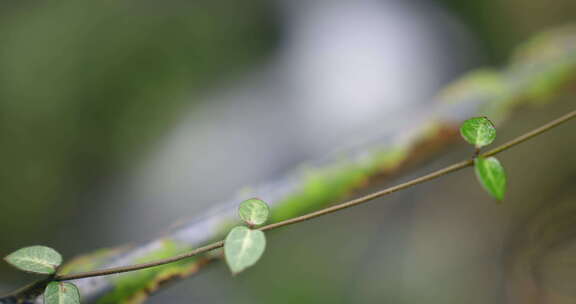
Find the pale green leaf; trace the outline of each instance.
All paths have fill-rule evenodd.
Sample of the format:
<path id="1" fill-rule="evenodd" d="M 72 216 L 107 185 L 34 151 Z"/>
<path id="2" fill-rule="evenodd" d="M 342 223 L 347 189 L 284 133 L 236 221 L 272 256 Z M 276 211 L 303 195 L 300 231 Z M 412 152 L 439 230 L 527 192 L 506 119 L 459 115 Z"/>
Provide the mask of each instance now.
<path id="1" fill-rule="evenodd" d="M 53 274 L 58 266 L 62 263 L 62 257 L 58 252 L 51 248 L 43 246 L 30 246 L 18 250 L 5 257 L 5 260 L 10 264 L 21 270 L 34 273 L 47 274 Z"/>
<path id="2" fill-rule="evenodd" d="M 239 273 L 256 263 L 262 255 L 265 249 L 266 241 L 264 233 L 259 230 L 252 230 L 243 226 L 237 226 L 230 231 L 225 240 L 224 247 L 225 258 L 230 269 L 233 274 Z"/>
<path id="3" fill-rule="evenodd" d="M 484 188 L 494 197 L 500 201 L 502 201 L 504 197 L 506 191 L 507 181 L 506 175 L 504 169 L 500 163 L 496 158 L 492 157 L 486 158 L 479 157 L 475 159 L 475 170 L 477 177 Z"/>
<path id="4" fill-rule="evenodd" d="M 493 124 L 490 120 L 485 117 L 475 117 L 467 120 L 463 123 L 460 129 L 460 133 L 465 140 L 478 148 L 488 145 L 493 142 L 496 136 L 496 130 Z"/>
<path id="5" fill-rule="evenodd" d="M 44 304 L 80 304 L 80 294 L 78 288 L 74 284 L 66 282 L 50 282 L 47 286 L 44 293 Z"/>
<path id="6" fill-rule="evenodd" d="M 269 210 L 269 206 L 263 201 L 259 199 L 254 198 L 246 200 L 240 204 L 239 210 L 239 214 L 242 220 L 248 224 L 253 226 L 257 225 L 261 225 L 265 223 L 268 219 L 270 211 Z"/>

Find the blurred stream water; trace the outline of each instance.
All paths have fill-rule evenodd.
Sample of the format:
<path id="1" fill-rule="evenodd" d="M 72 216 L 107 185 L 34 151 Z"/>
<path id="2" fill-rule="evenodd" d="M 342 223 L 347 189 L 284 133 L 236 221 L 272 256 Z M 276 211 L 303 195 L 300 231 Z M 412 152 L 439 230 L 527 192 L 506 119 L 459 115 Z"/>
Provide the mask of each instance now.
<path id="1" fill-rule="evenodd" d="M 227 198 L 239 189 L 284 173 L 304 161 L 319 158 L 336 148 L 383 130 L 399 132 L 415 117 L 421 116 L 439 87 L 473 65 L 472 40 L 461 25 L 447 13 L 432 5 L 408 1 L 282 1 L 280 5 L 285 34 L 272 58 L 241 77 L 220 87 L 178 124 L 171 133 L 160 141 L 148 160 L 127 177 L 104 199 L 122 202 L 124 212 L 115 212 L 105 220 L 109 223 L 118 222 L 123 229 L 115 235 L 121 240 L 149 236 L 181 215 L 198 213 L 215 202 Z M 128 216 L 140 218 L 146 226 L 126 225 L 122 219 Z"/>

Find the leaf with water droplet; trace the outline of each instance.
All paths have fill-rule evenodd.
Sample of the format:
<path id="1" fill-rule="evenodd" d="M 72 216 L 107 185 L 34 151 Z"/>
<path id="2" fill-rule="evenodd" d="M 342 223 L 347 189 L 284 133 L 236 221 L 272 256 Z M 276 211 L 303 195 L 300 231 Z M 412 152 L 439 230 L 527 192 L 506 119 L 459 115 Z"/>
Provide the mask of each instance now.
<path id="1" fill-rule="evenodd" d="M 240 204 L 239 210 L 239 214 L 242 220 L 249 225 L 254 226 L 261 225 L 265 223 L 268 219 L 270 211 L 268 205 L 263 201 L 256 198 L 246 200 Z"/>
<path id="2" fill-rule="evenodd" d="M 507 178 L 503 167 L 498 160 L 494 157 L 490 157 L 486 158 L 479 157 L 475 159 L 475 170 L 477 177 L 484 188 L 494 197 L 501 202 L 503 199 L 506 191 L 507 183 Z"/>
<path id="3" fill-rule="evenodd" d="M 253 230 L 243 226 L 237 226 L 230 231 L 225 240 L 224 247 L 225 259 L 232 273 L 237 274 L 249 267 L 253 266 L 261 257 L 266 247 L 266 241 L 264 233 L 259 230 Z"/>
<path id="4" fill-rule="evenodd" d="M 55 273 L 56 269 L 62 262 L 62 257 L 58 252 L 51 248 L 44 246 L 30 246 L 18 250 L 5 257 L 5 260 L 10 264 L 21 270 L 34 273 L 47 274 L 51 274 Z"/>
<path id="5" fill-rule="evenodd" d="M 44 292 L 44 304 L 80 304 L 80 294 L 78 288 L 74 284 L 66 282 L 50 282 L 47 286 Z"/>
<path id="6" fill-rule="evenodd" d="M 488 145 L 493 142 L 496 136 L 496 130 L 492 122 L 488 118 L 484 117 L 475 117 L 467 120 L 463 123 L 460 129 L 460 133 L 465 140 L 479 149 L 484 146 Z"/>

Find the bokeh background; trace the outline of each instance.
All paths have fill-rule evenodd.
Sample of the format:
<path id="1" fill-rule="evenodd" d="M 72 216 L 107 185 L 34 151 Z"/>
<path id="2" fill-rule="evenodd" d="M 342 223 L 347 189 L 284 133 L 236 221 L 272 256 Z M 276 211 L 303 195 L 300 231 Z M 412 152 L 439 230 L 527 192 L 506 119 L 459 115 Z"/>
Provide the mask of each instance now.
<path id="1" fill-rule="evenodd" d="M 297 166 L 378 129 L 389 129 L 421 115 L 439 88 L 474 67 L 503 65 L 514 47 L 538 31 L 576 21 L 575 0 L 315 0 L 189 1 L 69 0 L 63 1 L 1 0 L 0 11 L 0 255 L 30 244 L 44 244 L 58 249 L 67 257 L 97 249 L 151 238 L 181 218 L 192 216 L 231 196 L 242 187 L 274 178 Z M 535 303 L 574 303 L 576 296 L 576 230 L 571 223 L 576 223 L 576 150 L 572 124 L 501 155 L 510 175 L 509 198 L 505 205 L 495 205 L 478 186 L 469 170 L 394 195 L 383 201 L 271 233 L 268 250 L 259 266 L 232 280 L 223 265 L 209 267 L 202 274 L 172 286 L 152 298 L 149 303 L 509 303 L 528 298 Z M 575 105 L 574 99 L 565 98 L 547 107 L 520 110 L 499 132 L 499 143 L 561 114 Z M 0 264 L 0 292 L 10 291 L 33 278 Z M 417 175 L 470 154 L 464 144 L 410 175 Z M 537 251 L 537 261 L 527 261 L 524 253 Z"/>

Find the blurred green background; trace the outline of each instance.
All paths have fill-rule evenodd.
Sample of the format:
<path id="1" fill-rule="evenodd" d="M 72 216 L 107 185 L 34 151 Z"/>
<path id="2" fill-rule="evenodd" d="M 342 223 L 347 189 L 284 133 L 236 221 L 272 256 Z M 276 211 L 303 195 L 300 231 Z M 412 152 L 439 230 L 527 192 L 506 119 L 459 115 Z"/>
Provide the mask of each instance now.
<path id="1" fill-rule="evenodd" d="M 95 249 L 151 238 L 184 215 L 190 216 L 233 194 L 240 187 L 267 180 L 372 130 L 374 126 L 394 128 L 395 119 L 382 126 L 381 117 L 422 115 L 422 108 L 440 87 L 475 66 L 504 64 L 513 48 L 538 31 L 572 22 L 576 16 L 575 0 L 427 0 L 177 1 L 24 1 L 0 1 L 0 224 L 0 255 L 33 243 L 56 247 L 69 257 Z M 270 247 L 260 266 L 240 277 L 230 279 L 222 265 L 209 268 L 206 273 L 182 282 L 152 298 L 150 303 L 425 303 L 573 303 L 576 299 L 576 250 L 573 227 L 558 224 L 575 220 L 576 148 L 571 125 L 502 155 L 510 174 L 510 204 L 495 206 L 488 201 L 468 171 L 396 195 L 389 200 L 272 233 Z M 523 110 L 499 133 L 500 142 L 559 115 L 576 103 L 568 99 L 537 110 Z M 0 292 L 8 291 L 32 279 L 2 264 L 0 268 Z M 463 145 L 429 166 L 440 166 L 469 153 Z M 537 262 L 525 262 L 524 252 L 537 250 Z"/>

